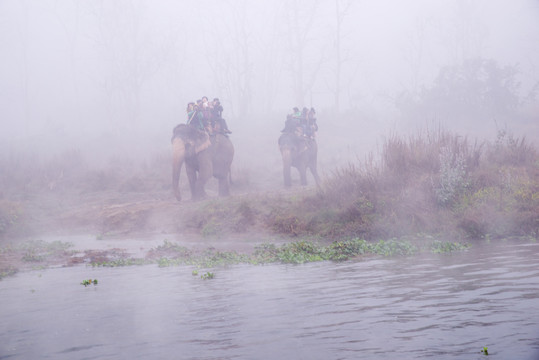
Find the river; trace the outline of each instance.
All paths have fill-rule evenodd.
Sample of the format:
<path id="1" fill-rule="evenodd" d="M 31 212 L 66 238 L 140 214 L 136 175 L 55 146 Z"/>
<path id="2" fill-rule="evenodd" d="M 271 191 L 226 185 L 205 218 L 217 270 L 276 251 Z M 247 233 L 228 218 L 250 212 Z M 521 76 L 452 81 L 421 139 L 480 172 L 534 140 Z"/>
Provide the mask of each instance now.
<path id="1" fill-rule="evenodd" d="M 488 347 L 489 359 L 539 359 L 539 244 L 533 242 L 476 244 L 469 251 L 442 255 L 429 254 L 404 258 L 373 258 L 339 263 L 323 262 L 298 265 L 240 265 L 200 270 L 196 277 L 189 266 L 160 268 L 154 265 L 113 268 L 72 267 L 25 272 L 0 280 L 0 359 L 345 359 L 482 359 L 482 347 Z M 98 285 L 83 286 L 79 283 L 86 278 L 98 279 Z M 213 272 L 216 278 L 204 280 L 199 276 L 207 271 Z"/>

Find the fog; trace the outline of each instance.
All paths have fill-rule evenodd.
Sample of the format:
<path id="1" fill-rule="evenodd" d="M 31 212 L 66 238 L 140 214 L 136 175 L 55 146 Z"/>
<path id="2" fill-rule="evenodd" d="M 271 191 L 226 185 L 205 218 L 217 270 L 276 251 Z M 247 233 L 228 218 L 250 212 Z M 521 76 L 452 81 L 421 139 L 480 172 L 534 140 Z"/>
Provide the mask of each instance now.
<path id="1" fill-rule="evenodd" d="M 171 131 L 176 124 L 186 122 L 185 105 L 203 96 L 220 97 L 236 149 L 235 165 L 248 167 L 256 161 L 267 167 L 266 157 L 278 162 L 279 155 L 276 143 L 286 116 L 294 106 L 316 107 L 320 130 L 318 135 L 322 167 L 363 156 L 390 132 L 407 133 L 438 126 L 467 135 L 492 138 L 500 128 L 506 128 L 537 142 L 539 109 L 536 93 L 539 80 L 539 4 L 535 1 L 354 1 L 248 0 L 154 1 L 0 0 L 0 151 L 5 155 L 26 151 L 43 159 L 70 150 L 80 151 L 88 161 L 98 164 L 115 156 L 146 157 L 151 154 L 169 151 Z M 449 87 L 446 96 L 430 102 L 436 89 L 445 87 L 440 81 L 441 69 L 459 66 L 463 69 L 476 59 L 494 61 L 483 85 L 498 94 L 475 101 Z M 471 93 L 482 91 L 479 85 Z"/>

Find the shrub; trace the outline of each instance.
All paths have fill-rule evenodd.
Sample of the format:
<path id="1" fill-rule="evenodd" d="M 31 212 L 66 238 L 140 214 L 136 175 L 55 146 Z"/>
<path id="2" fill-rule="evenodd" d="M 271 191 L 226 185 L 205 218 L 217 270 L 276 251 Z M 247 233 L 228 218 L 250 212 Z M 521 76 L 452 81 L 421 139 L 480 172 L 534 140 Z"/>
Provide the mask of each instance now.
<path id="1" fill-rule="evenodd" d="M 438 186 L 435 189 L 438 203 L 444 206 L 450 204 L 452 204 L 456 197 L 462 194 L 468 185 L 465 159 L 461 153 L 453 153 L 450 148 L 442 147 L 440 150 L 440 159 L 439 182 Z"/>

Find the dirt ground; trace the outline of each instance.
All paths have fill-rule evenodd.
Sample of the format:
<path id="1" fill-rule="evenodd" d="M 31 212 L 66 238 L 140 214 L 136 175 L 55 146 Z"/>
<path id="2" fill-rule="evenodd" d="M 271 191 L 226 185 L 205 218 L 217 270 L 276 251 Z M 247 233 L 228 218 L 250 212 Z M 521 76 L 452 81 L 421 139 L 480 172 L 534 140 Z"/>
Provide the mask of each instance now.
<path id="1" fill-rule="evenodd" d="M 213 249 L 220 251 L 234 251 L 240 253 L 251 253 L 256 245 L 264 242 L 279 243 L 291 240 L 277 236 L 260 224 L 254 224 L 239 232 L 221 231 L 215 234 L 203 234 L 198 224 L 190 224 L 191 218 L 209 203 L 221 201 L 210 186 L 208 190 L 208 199 L 197 202 L 189 200 L 188 191 L 184 195 L 188 199 L 177 202 L 169 188 L 148 192 L 120 192 L 116 190 L 96 192 L 65 191 L 45 191 L 29 196 L 21 202 L 24 208 L 20 229 L 6 232 L 0 239 L 0 278 L 14 272 L 54 266 L 69 266 L 86 263 L 98 263 L 122 259 L 143 259 L 148 257 L 151 250 L 166 242 L 185 247 L 195 253 Z M 227 201 L 238 201 L 243 198 L 248 199 L 253 196 L 237 190 Z M 73 245 L 64 250 L 56 247 L 67 243 Z"/>

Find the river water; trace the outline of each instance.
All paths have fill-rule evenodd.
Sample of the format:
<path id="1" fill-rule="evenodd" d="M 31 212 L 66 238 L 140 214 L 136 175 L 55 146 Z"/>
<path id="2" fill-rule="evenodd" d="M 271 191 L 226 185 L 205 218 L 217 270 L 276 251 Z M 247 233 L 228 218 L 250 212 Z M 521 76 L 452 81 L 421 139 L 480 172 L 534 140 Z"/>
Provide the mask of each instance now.
<path id="1" fill-rule="evenodd" d="M 539 243 L 522 242 L 476 245 L 469 251 L 446 255 L 425 255 L 405 258 L 369 259 L 339 263 L 325 262 L 296 265 L 242 265 L 200 270 L 198 276 L 192 276 L 192 266 L 161 268 L 154 265 L 113 268 L 72 267 L 20 273 L 0 281 L 0 359 L 325 359 L 482 359 L 481 349 L 487 345 L 490 359 L 539 359 Z M 97 278 L 100 284 L 86 287 L 79 284 L 85 278 Z M 215 279 L 203 280 L 199 275 L 209 270 L 215 274 Z"/>

